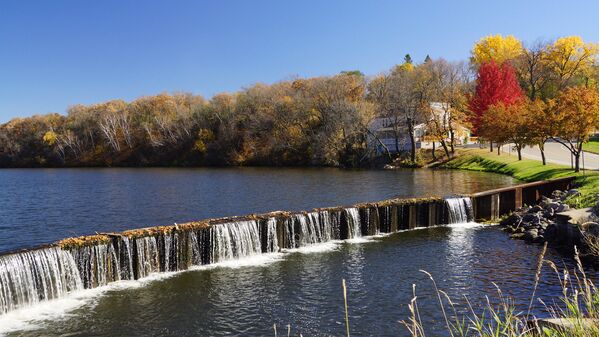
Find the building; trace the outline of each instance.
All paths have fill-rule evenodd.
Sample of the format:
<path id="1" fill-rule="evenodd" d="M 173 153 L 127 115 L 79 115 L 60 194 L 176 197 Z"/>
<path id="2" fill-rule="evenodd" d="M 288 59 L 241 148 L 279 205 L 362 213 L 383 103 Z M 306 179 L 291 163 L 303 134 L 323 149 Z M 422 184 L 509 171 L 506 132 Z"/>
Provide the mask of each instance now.
<path id="1" fill-rule="evenodd" d="M 384 146 L 392 153 L 410 151 L 411 147 L 411 143 L 408 131 L 402 120 L 394 117 L 380 117 L 373 120 L 369 125 L 369 131 L 368 143 L 377 155 L 385 152 Z M 414 135 L 416 148 L 432 148 L 434 143 L 431 137 L 427 135 L 428 129 L 428 123 L 422 122 L 414 126 Z M 449 116 L 446 112 L 447 103 L 433 102 L 431 108 L 434 118 L 437 118 L 442 125 Z M 455 145 L 464 145 L 468 142 L 471 132 L 469 129 L 458 124 L 455 128 Z M 445 140 L 450 143 L 449 137 Z M 437 141 L 436 145 L 441 146 Z"/>

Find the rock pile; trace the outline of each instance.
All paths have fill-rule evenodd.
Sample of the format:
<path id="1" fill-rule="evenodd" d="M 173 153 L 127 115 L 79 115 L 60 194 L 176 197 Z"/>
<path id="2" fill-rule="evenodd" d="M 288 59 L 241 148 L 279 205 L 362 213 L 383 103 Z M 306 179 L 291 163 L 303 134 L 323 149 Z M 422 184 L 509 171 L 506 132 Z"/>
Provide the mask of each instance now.
<path id="1" fill-rule="evenodd" d="M 512 238 L 525 240 L 529 242 L 538 243 L 551 242 L 555 240 L 558 232 L 556 221 L 556 214 L 570 210 L 570 207 L 563 202 L 570 197 L 579 194 L 578 190 L 573 189 L 566 191 L 554 191 L 550 198 L 544 197 L 538 205 L 522 207 L 500 222 L 500 225 L 504 227 L 504 230 L 511 234 Z"/>

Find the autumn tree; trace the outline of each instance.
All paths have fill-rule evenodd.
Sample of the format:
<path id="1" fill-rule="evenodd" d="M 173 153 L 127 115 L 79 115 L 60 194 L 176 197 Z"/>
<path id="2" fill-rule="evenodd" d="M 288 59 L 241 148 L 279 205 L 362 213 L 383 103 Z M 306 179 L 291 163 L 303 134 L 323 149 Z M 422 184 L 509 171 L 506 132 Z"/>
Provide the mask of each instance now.
<path id="1" fill-rule="evenodd" d="M 444 139 L 441 145 L 445 148 L 449 145 L 451 155 L 455 152 L 455 140 L 458 127 L 469 127 L 469 124 L 466 111 L 468 110 L 466 95 L 467 89 L 470 83 L 470 74 L 465 64 L 461 62 L 448 62 L 442 59 L 429 61 L 426 66 L 426 70 L 430 73 L 431 78 L 430 85 L 430 92 L 427 109 L 429 112 L 428 122 L 434 124 L 430 127 L 440 133 L 445 135 L 445 139 L 449 139 L 449 144 L 446 145 Z M 435 119 L 431 120 L 434 115 L 430 115 L 430 111 L 434 110 L 433 103 L 437 108 L 437 115 Z"/>
<path id="2" fill-rule="evenodd" d="M 555 124 L 554 122 L 556 117 L 553 111 L 553 101 L 546 102 L 538 98 L 534 100 L 526 99 L 524 103 L 521 106 L 527 116 L 529 126 L 526 131 L 530 141 L 528 142 L 532 145 L 537 145 L 540 151 L 543 165 L 546 165 L 545 144 L 555 132 Z"/>
<path id="3" fill-rule="evenodd" d="M 522 43 L 518 39 L 511 35 L 503 37 L 501 34 L 485 36 L 476 42 L 471 52 L 471 60 L 472 64 L 478 67 L 486 63 L 494 62 L 500 65 L 507 61 L 515 60 L 522 52 Z"/>
<path id="4" fill-rule="evenodd" d="M 473 113 L 471 120 L 474 131 L 483 137 L 487 136 L 480 130 L 484 115 L 490 106 L 500 104 L 507 106 L 514 104 L 522 98 L 523 94 L 522 90 L 519 85 L 513 66 L 507 63 L 500 65 L 493 61 L 483 64 L 479 67 L 476 82 L 475 94 L 469 98 L 469 110 Z"/>
<path id="5" fill-rule="evenodd" d="M 597 55 L 599 51 L 599 45 L 592 43 L 585 43 L 580 36 L 569 36 L 557 39 L 554 43 L 548 45 L 545 60 L 555 77 L 557 90 L 561 90 L 570 85 L 580 84 L 587 85 L 592 73 L 593 68 L 597 60 Z"/>
<path id="6" fill-rule="evenodd" d="M 592 133 L 599 127 L 599 93 L 596 89 L 580 86 L 578 87 L 571 87 L 566 89 L 560 93 L 556 100 L 555 109 L 555 120 L 556 126 L 554 132 L 554 139 L 566 147 L 573 154 L 575 161 L 575 170 L 577 173 L 580 169 L 580 159 L 583 143 L 587 141 Z"/>
<path id="7" fill-rule="evenodd" d="M 514 63 L 521 82 L 522 86 L 530 100 L 534 100 L 537 98 L 548 98 L 546 91 L 551 82 L 552 74 L 547 62 L 547 52 L 548 44 L 542 41 L 538 41 L 522 49 L 522 53 L 517 58 Z"/>

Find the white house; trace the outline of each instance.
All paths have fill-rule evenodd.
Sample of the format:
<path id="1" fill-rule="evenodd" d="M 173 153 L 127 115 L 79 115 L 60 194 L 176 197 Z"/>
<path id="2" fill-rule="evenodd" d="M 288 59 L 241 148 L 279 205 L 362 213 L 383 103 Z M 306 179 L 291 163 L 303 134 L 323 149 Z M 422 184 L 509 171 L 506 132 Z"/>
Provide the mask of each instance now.
<path id="1" fill-rule="evenodd" d="M 397 119 L 394 117 L 380 117 L 373 120 L 369 126 L 370 133 L 368 139 L 368 145 L 374 149 L 376 154 L 381 154 L 385 152 L 383 145 L 381 143 L 385 145 L 391 153 L 410 151 L 411 145 L 410 139 L 407 128 L 405 126 L 402 119 Z M 420 123 L 414 126 L 414 135 L 416 148 L 433 148 L 433 143 L 431 137 L 427 137 L 428 128 L 427 123 Z M 432 102 L 431 107 L 434 116 L 442 122 L 448 117 L 445 111 L 448 103 Z M 464 145 L 470 135 L 470 130 L 458 124 L 455 133 L 455 145 Z M 446 138 L 448 143 L 450 138 Z"/>

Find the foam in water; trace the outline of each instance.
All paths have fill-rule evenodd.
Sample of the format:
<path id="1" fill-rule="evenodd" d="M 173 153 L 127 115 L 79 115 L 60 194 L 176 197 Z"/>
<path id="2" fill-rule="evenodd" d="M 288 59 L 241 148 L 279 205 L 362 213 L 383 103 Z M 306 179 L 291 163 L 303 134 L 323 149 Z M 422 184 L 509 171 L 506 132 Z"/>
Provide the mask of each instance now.
<path id="1" fill-rule="evenodd" d="M 4 256 L 0 257 L 0 314 L 25 306 L 29 306 L 44 301 L 61 297 L 68 292 L 84 288 L 74 257 L 70 253 L 55 247 Z"/>
<path id="2" fill-rule="evenodd" d="M 468 223 L 471 217 L 472 212 L 472 208 L 471 199 L 468 197 L 452 197 L 445 199 L 448 209 L 448 218 L 449 224 L 453 224 Z"/>

